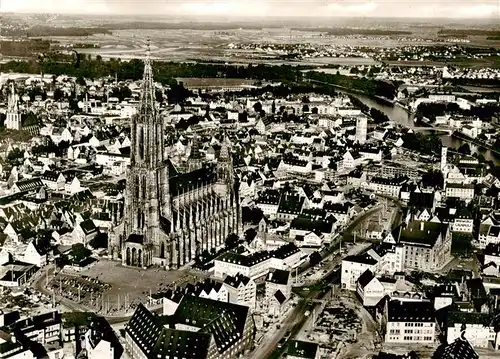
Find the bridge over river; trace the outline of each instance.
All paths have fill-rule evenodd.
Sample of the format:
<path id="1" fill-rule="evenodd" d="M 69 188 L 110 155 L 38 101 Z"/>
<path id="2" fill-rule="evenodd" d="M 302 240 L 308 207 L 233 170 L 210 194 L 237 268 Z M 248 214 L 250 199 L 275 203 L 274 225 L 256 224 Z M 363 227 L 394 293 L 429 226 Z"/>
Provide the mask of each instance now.
<path id="1" fill-rule="evenodd" d="M 453 129 L 446 127 L 412 127 L 411 130 L 415 132 L 438 132 L 445 133 L 451 136 L 454 131 Z"/>

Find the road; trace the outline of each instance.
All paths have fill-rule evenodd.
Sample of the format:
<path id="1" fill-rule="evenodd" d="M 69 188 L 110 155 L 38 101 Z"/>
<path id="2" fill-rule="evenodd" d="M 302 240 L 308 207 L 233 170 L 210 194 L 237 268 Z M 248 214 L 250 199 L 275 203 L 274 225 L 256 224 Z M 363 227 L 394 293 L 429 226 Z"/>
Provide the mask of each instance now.
<path id="1" fill-rule="evenodd" d="M 331 289 L 331 283 L 340 280 L 340 269 L 334 269 L 321 278 L 317 280 L 314 286 L 318 286 L 322 288 L 317 291 L 309 291 L 303 300 L 301 300 L 281 325 L 280 329 L 275 329 L 272 334 L 268 333 L 263 341 L 252 353 L 248 359 L 274 358 L 278 358 L 284 350 L 286 345 L 281 348 L 277 348 L 278 343 L 285 335 L 289 331 L 291 331 L 290 339 L 299 333 L 308 318 L 305 314 L 307 310 L 311 311 L 317 305 L 312 303 L 312 301 L 323 298 Z M 346 227 L 342 234 L 335 239 L 331 244 L 320 252 L 323 259 L 326 258 L 339 249 L 339 241 L 352 241 L 353 237 L 351 233 L 359 224 L 383 208 L 383 205 L 376 205 L 358 216 Z M 296 287 L 293 291 L 301 289 Z M 307 267 L 309 266 L 309 262 L 307 262 Z"/>
<path id="2" fill-rule="evenodd" d="M 301 299 L 297 305 L 287 317 L 281 325 L 279 329 L 275 329 L 274 332 L 265 335 L 264 339 L 258 347 L 254 349 L 247 359 L 278 358 L 282 352 L 286 349 L 286 344 L 285 342 L 281 348 L 277 348 L 278 343 L 285 335 L 289 330 L 291 333 L 289 338 L 295 337 L 299 332 L 309 317 L 304 314 L 308 311 L 312 311 L 312 309 L 315 305 L 313 301 L 320 299 L 330 292 L 331 288 L 326 288 L 320 291 L 312 291 L 307 294 L 305 298 Z M 340 272 L 338 269 L 337 273 L 337 277 L 340 278 Z"/>
<path id="3" fill-rule="evenodd" d="M 309 291 L 305 298 L 296 306 L 279 329 L 276 329 L 272 335 L 267 335 L 265 340 L 251 353 L 250 359 L 271 358 L 279 358 L 287 345 L 284 344 L 282 348 L 277 348 L 278 343 L 284 336 L 286 332 L 291 331 L 290 339 L 299 333 L 308 318 L 304 315 L 307 310 L 311 311 L 316 307 L 317 303 L 311 306 L 310 302 L 324 297 L 331 289 L 331 284 L 340 281 L 340 269 L 333 269 L 327 273 L 320 279 L 319 279 L 312 285 L 308 285 L 301 287 L 295 287 L 293 291 L 304 289 L 313 286 L 318 287 L 319 291 Z M 379 204 L 369 209 L 355 218 L 331 244 L 320 252 L 323 259 L 334 253 L 339 247 L 339 243 L 341 240 L 349 242 L 353 241 L 354 237 L 352 233 L 359 224 L 379 211 L 383 209 L 383 205 Z"/>

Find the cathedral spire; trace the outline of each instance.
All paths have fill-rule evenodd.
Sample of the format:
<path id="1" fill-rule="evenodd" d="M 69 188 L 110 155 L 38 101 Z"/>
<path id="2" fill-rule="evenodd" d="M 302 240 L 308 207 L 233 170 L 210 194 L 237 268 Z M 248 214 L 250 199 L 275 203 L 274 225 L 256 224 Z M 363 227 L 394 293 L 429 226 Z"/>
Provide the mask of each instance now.
<path id="1" fill-rule="evenodd" d="M 17 97 L 15 91 L 14 82 L 11 82 L 11 93 L 8 106 L 8 110 L 11 112 L 17 111 L 18 109 L 18 104 Z"/>
<path id="2" fill-rule="evenodd" d="M 155 89 L 154 85 L 152 69 L 150 57 L 150 43 L 149 39 L 147 43 L 146 56 L 144 62 L 144 69 L 142 85 L 141 92 L 141 96 L 139 108 L 139 114 L 148 117 L 142 119 L 144 120 L 153 119 L 156 114 L 155 95 Z"/>
<path id="3" fill-rule="evenodd" d="M 195 133 L 193 137 L 191 147 L 190 154 L 190 158 L 193 159 L 200 159 L 201 157 L 200 151 L 199 140 L 197 134 Z"/>
<path id="4" fill-rule="evenodd" d="M 226 160 L 230 159 L 230 143 L 226 135 L 225 134 L 222 143 L 220 153 L 220 157 L 219 155 L 220 160 Z"/>

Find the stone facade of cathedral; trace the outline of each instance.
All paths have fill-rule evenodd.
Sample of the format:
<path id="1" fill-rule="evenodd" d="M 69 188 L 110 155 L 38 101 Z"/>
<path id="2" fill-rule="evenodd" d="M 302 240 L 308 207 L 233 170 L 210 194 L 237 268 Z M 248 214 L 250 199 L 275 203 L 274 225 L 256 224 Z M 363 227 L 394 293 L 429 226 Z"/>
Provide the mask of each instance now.
<path id="1" fill-rule="evenodd" d="M 230 147 L 230 143 L 224 138 L 217 161 L 206 163 L 199 155 L 198 144 L 195 136 L 187 166 L 187 172 L 179 171 L 170 159 L 165 150 L 164 131 L 164 123 L 156 107 L 151 65 L 148 57 L 145 62 L 141 99 L 137 114 L 132 118 L 131 129 L 131 160 L 127 175 L 124 216 L 122 221 L 114 230 L 109 250 L 115 259 L 121 258 L 123 265 L 142 267 L 157 265 L 173 270 L 189 263 L 199 254 L 223 247 L 228 236 L 233 233 L 239 234 L 241 221 L 238 194 L 238 184 L 234 176 Z"/>

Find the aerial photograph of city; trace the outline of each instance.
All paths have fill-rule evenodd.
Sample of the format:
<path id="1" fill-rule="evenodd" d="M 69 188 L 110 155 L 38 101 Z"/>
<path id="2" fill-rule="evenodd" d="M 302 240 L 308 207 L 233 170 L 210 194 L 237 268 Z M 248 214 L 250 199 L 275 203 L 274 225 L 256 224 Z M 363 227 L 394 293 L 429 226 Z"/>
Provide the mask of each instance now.
<path id="1" fill-rule="evenodd" d="M 0 0 L 0 359 L 500 359 L 500 0 Z"/>

